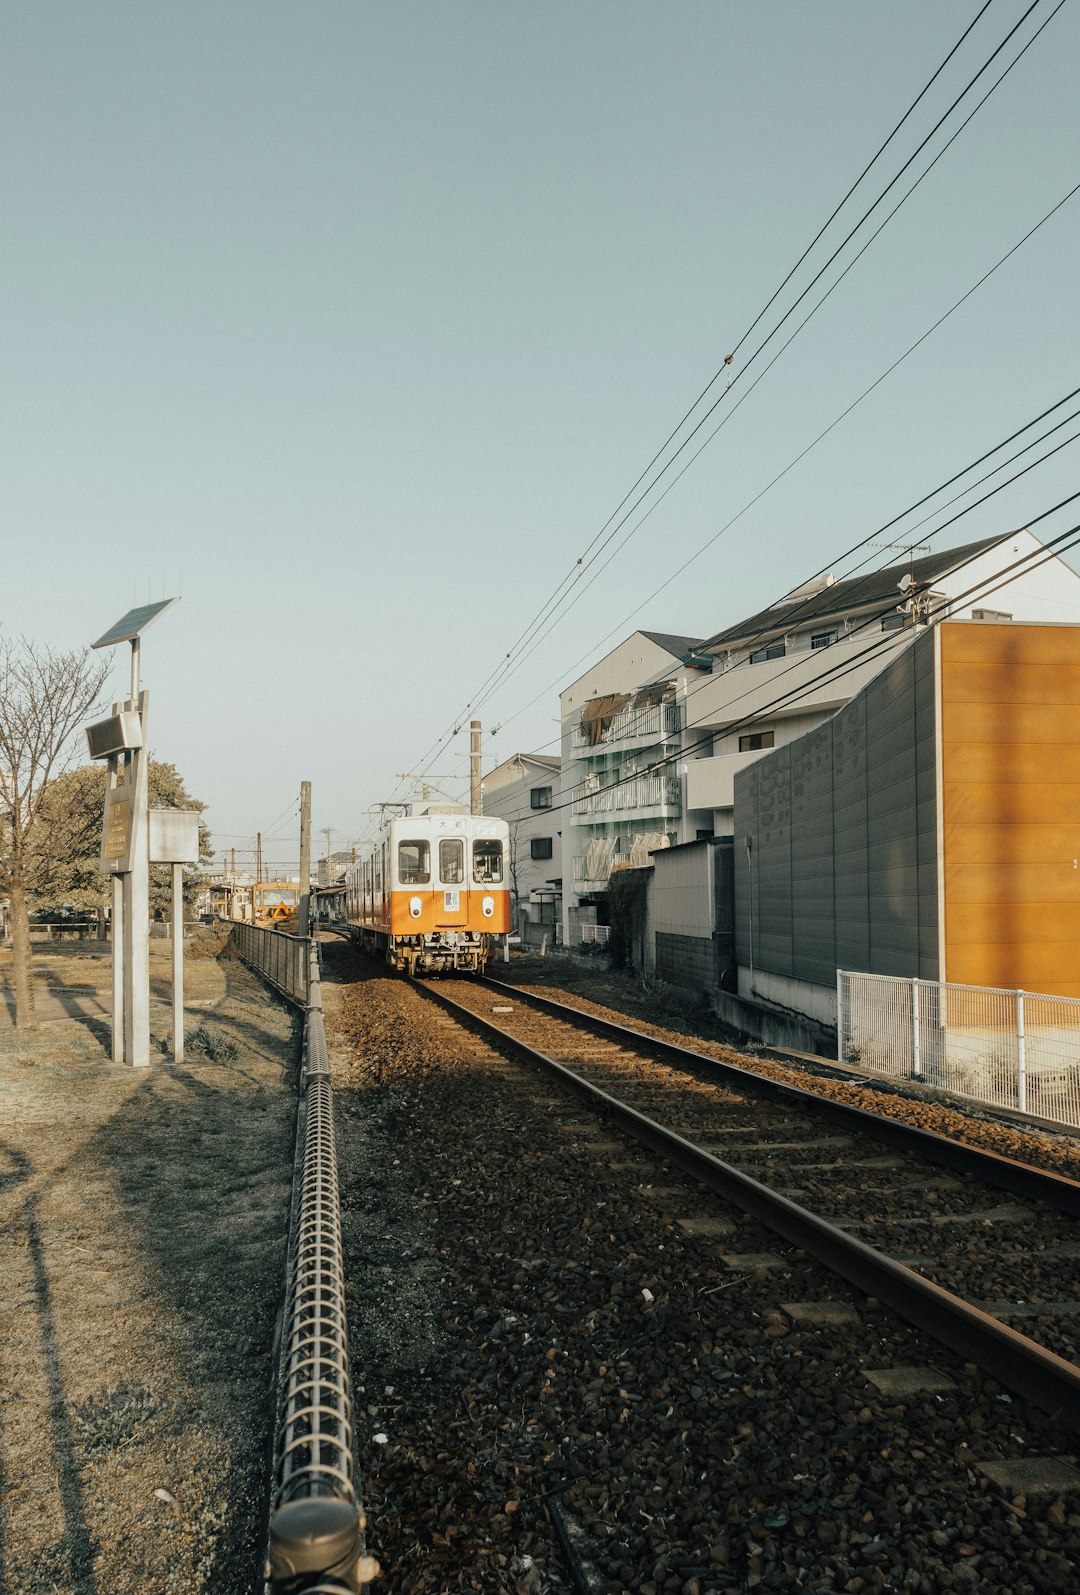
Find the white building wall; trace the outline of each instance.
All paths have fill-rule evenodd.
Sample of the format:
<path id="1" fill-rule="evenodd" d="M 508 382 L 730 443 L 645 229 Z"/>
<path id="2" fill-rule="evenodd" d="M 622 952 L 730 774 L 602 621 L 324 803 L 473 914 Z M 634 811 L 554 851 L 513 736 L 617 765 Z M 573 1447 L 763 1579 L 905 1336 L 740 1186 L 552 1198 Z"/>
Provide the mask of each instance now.
<path id="1" fill-rule="evenodd" d="M 560 879 L 562 874 L 562 830 L 567 811 L 560 809 L 560 772 L 557 767 L 531 759 L 529 755 L 514 755 L 482 780 L 482 812 L 507 820 L 510 830 L 511 866 L 511 886 L 519 902 L 527 902 L 533 889 L 551 891 L 551 881 Z M 531 856 L 533 839 L 551 839 L 552 858 L 535 860 Z M 551 809 L 532 809 L 531 792 L 551 787 Z"/>
<path id="2" fill-rule="evenodd" d="M 687 673 L 679 658 L 641 632 L 634 632 L 560 694 L 562 740 L 563 804 L 563 892 L 564 938 L 570 940 L 570 913 L 582 897 L 590 896 L 595 889 L 603 890 L 603 883 L 575 882 L 573 860 L 586 855 L 589 841 L 606 833 L 614 834 L 675 829 L 678 835 L 679 819 L 654 813 L 635 817 L 634 811 L 620 811 L 609 816 L 594 816 L 595 823 L 588 823 L 588 815 L 574 816 L 570 804 L 588 766 L 590 752 L 646 756 L 649 749 L 637 746 L 623 750 L 619 743 L 601 743 L 595 750 L 579 749 L 572 744 L 573 729 L 580 724 L 581 708 L 592 699 L 618 693 L 631 693 L 670 672 L 676 683 L 677 699 L 683 695 Z M 675 762 L 663 773 L 677 778 Z"/>
<path id="3" fill-rule="evenodd" d="M 1018 621 L 1047 623 L 1060 622 L 1075 624 L 1080 622 L 1080 576 L 1060 558 L 1053 556 L 1018 574 L 1008 574 L 1007 567 L 1025 556 L 1045 549 L 1040 539 L 1028 530 L 1021 530 L 1006 541 L 973 559 L 958 571 L 936 581 L 935 586 L 953 599 L 973 588 L 978 589 L 950 612 L 950 618 L 959 619 L 973 618 L 973 609 L 983 608 L 1005 612 Z"/>

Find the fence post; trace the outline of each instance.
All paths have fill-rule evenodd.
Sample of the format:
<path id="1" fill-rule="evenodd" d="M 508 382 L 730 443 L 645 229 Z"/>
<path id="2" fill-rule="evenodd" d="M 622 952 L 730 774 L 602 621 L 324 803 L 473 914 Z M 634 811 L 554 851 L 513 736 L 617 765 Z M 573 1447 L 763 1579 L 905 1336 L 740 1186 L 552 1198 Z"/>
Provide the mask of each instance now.
<path id="1" fill-rule="evenodd" d="M 914 1078 L 922 1078 L 921 1058 L 919 983 L 917 977 L 912 977 L 911 983 L 912 1058 L 913 1072 Z"/>
<path id="2" fill-rule="evenodd" d="M 1016 990 L 1016 1010 L 1018 1050 L 1017 1057 L 1018 1063 L 1017 1104 L 1020 1111 L 1026 1111 L 1026 1052 L 1024 1018 L 1024 991 Z"/>

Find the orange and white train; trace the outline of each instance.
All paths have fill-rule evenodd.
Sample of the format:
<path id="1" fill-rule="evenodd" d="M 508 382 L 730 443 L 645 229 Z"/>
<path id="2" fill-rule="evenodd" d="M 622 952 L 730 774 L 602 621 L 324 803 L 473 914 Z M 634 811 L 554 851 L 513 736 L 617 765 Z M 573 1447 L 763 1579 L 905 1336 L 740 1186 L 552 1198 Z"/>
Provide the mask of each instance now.
<path id="1" fill-rule="evenodd" d="M 511 929 L 509 879 L 509 828 L 505 820 L 456 812 L 431 811 L 395 818 L 386 825 L 369 856 L 346 873 L 346 914 L 352 936 L 383 952 L 391 965 L 410 974 L 440 970 L 483 970 L 494 939 Z"/>

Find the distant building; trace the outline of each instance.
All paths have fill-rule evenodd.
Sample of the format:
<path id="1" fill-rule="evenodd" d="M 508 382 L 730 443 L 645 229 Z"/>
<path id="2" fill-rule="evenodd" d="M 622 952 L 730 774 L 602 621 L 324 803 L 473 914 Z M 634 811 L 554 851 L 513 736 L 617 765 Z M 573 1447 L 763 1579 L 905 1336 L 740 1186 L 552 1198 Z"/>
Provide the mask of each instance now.
<path id="1" fill-rule="evenodd" d="M 225 919 L 246 922 L 252 920 L 252 899 L 253 875 L 221 870 L 206 875 L 203 889 L 196 900 L 195 907 L 197 913 Z"/>
<path id="2" fill-rule="evenodd" d="M 355 849 L 333 852 L 329 857 L 324 857 L 317 860 L 316 873 L 316 884 L 322 887 L 331 886 L 343 880 L 347 871 L 355 861 Z"/>
<path id="3" fill-rule="evenodd" d="M 573 944 L 580 940 L 582 925 L 606 924 L 607 887 L 612 869 L 622 863 L 647 862 L 650 850 L 678 841 L 683 809 L 680 778 L 672 757 L 681 749 L 682 705 L 688 677 L 697 675 L 684 661 L 698 647 L 694 638 L 666 633 L 635 631 L 561 693 L 562 754 L 563 904 L 564 938 Z"/>
<path id="4" fill-rule="evenodd" d="M 484 777 L 481 785 L 483 812 L 506 820 L 510 831 L 510 883 L 515 930 L 532 940 L 522 925 L 549 927 L 552 941 L 560 918 L 562 883 L 562 833 L 565 816 L 560 807 L 560 758 L 541 754 L 515 753 Z"/>

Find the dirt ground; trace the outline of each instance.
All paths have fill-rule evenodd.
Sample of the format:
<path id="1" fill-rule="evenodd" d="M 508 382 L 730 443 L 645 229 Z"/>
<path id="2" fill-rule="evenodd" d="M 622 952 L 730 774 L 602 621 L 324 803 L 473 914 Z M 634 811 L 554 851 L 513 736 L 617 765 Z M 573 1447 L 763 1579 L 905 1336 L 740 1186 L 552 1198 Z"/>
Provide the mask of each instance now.
<path id="1" fill-rule="evenodd" d="M 15 1032 L 0 1005 L 0 1595 L 248 1594 L 256 1587 L 266 1486 L 272 1339 L 283 1288 L 286 1217 L 292 1162 L 299 1027 L 293 1013 L 234 959 L 193 958 L 187 965 L 187 1034 L 210 1048 L 175 1069 L 168 1060 L 168 946 L 153 948 L 151 1028 L 158 1059 L 142 1071 L 112 1065 L 108 1057 L 109 959 L 66 952 L 35 959 L 43 1022 L 36 1033 Z M 0 953 L 0 998 L 10 983 L 10 965 Z"/>

